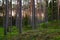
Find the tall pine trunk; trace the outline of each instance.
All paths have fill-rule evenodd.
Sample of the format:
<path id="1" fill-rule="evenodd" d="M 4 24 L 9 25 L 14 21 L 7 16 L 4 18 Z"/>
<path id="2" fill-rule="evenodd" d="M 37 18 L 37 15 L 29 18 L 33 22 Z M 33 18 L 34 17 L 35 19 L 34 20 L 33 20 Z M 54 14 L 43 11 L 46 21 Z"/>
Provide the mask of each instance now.
<path id="1" fill-rule="evenodd" d="M 10 0 L 10 5 L 9 6 L 10 10 L 9 8 L 10 12 L 10 23 L 9 21 L 10 25 L 10 32 L 12 32 L 12 0 Z"/>
<path id="2" fill-rule="evenodd" d="M 19 33 L 22 33 L 22 0 L 19 0 Z"/>
<path id="3" fill-rule="evenodd" d="M 5 19 L 4 30 L 4 35 L 7 35 L 7 33 L 8 21 L 9 14 L 8 9 L 8 0 L 5 0 L 6 4 L 5 5 Z"/>
<path id="4" fill-rule="evenodd" d="M 59 14 L 60 16 L 59 11 L 59 0 L 55 0 L 57 1 L 58 13 L 57 17 L 58 16 L 57 18 L 58 22 L 58 27 L 59 25 Z"/>
<path id="5" fill-rule="evenodd" d="M 32 0 L 32 29 L 34 30 L 36 28 L 35 19 L 35 0 Z"/>

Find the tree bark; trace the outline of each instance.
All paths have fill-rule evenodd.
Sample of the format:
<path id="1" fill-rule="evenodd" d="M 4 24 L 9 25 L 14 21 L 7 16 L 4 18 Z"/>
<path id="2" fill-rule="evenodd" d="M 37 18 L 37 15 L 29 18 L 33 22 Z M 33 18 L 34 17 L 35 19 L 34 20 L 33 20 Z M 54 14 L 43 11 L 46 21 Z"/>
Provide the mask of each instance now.
<path id="1" fill-rule="evenodd" d="M 20 0 L 19 3 L 19 33 L 22 33 L 22 0 Z"/>
<path id="2" fill-rule="evenodd" d="M 11 11 L 10 18 L 10 32 L 12 32 L 12 0 L 10 2 L 10 7 L 9 5 L 10 9 L 10 13 Z"/>
<path id="3" fill-rule="evenodd" d="M 8 21 L 9 14 L 8 9 L 8 0 L 4 0 L 6 1 L 5 10 L 5 19 L 4 30 L 4 35 L 7 35 L 7 33 Z"/>
<path id="4" fill-rule="evenodd" d="M 36 28 L 35 19 L 35 0 L 32 0 L 32 29 L 35 29 Z"/>

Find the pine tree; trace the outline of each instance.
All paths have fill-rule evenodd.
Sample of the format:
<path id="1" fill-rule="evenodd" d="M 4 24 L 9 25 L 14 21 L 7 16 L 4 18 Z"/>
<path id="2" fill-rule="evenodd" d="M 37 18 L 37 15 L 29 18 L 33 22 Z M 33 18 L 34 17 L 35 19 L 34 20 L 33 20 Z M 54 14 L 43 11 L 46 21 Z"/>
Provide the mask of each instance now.
<path id="1" fill-rule="evenodd" d="M 22 33 L 22 0 L 19 0 L 19 33 Z"/>
<path id="2" fill-rule="evenodd" d="M 4 35 L 8 34 L 7 33 L 8 21 L 9 12 L 8 11 L 8 0 L 5 0 L 6 4 L 5 5 L 5 18 L 4 29 Z"/>
<path id="3" fill-rule="evenodd" d="M 36 23 L 35 18 L 35 0 L 32 0 L 32 29 L 35 29 L 36 27 L 35 21 Z"/>

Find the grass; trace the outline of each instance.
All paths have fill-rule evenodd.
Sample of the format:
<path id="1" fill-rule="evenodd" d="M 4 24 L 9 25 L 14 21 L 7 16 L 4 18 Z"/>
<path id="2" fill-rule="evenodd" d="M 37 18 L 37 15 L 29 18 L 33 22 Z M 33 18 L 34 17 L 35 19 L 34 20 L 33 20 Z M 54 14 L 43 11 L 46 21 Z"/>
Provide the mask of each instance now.
<path id="1" fill-rule="evenodd" d="M 7 37 L 8 38 L 7 40 L 10 39 L 11 36 L 13 39 L 15 38 L 17 40 L 17 37 L 22 39 L 21 40 L 29 40 L 30 38 L 31 40 L 35 40 L 36 39 L 36 40 L 40 40 L 41 39 L 41 40 L 60 40 L 60 26 L 57 21 L 53 21 L 53 22 L 48 22 L 48 25 L 45 24 L 45 23 L 42 23 L 37 25 L 38 27 L 37 29 L 34 30 L 31 29 L 31 27 L 28 27 L 26 28 L 26 27 L 23 27 L 23 31 L 22 34 L 20 34 L 18 33 L 18 30 L 17 27 L 14 26 L 12 27 L 12 33 L 8 32 Z M 3 33 L 4 33 L 4 28 L 3 27 L 0 27 L 0 40 L 5 40 L 3 39 L 4 37 Z M 12 34 L 10 35 L 10 34 Z M 19 35 L 18 34 L 19 34 Z M 20 35 L 20 36 L 19 36 Z"/>

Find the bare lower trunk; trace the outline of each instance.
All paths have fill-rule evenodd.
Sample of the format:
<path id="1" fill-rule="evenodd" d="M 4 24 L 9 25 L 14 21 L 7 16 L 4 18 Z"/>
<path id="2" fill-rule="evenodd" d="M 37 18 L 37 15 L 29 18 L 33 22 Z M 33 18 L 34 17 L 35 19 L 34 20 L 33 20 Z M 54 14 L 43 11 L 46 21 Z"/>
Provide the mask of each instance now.
<path id="1" fill-rule="evenodd" d="M 10 2 L 10 7 L 9 5 L 10 10 L 9 8 L 10 12 L 10 23 L 9 21 L 10 25 L 9 24 L 10 28 L 10 32 L 12 32 L 12 0 Z"/>
<path id="2" fill-rule="evenodd" d="M 7 33 L 8 21 L 9 12 L 8 11 L 8 0 L 4 0 L 6 1 L 5 10 L 5 19 L 4 30 L 4 35 L 8 34 Z"/>
<path id="3" fill-rule="evenodd" d="M 19 3 L 19 33 L 22 33 L 22 0 L 20 0 Z"/>

